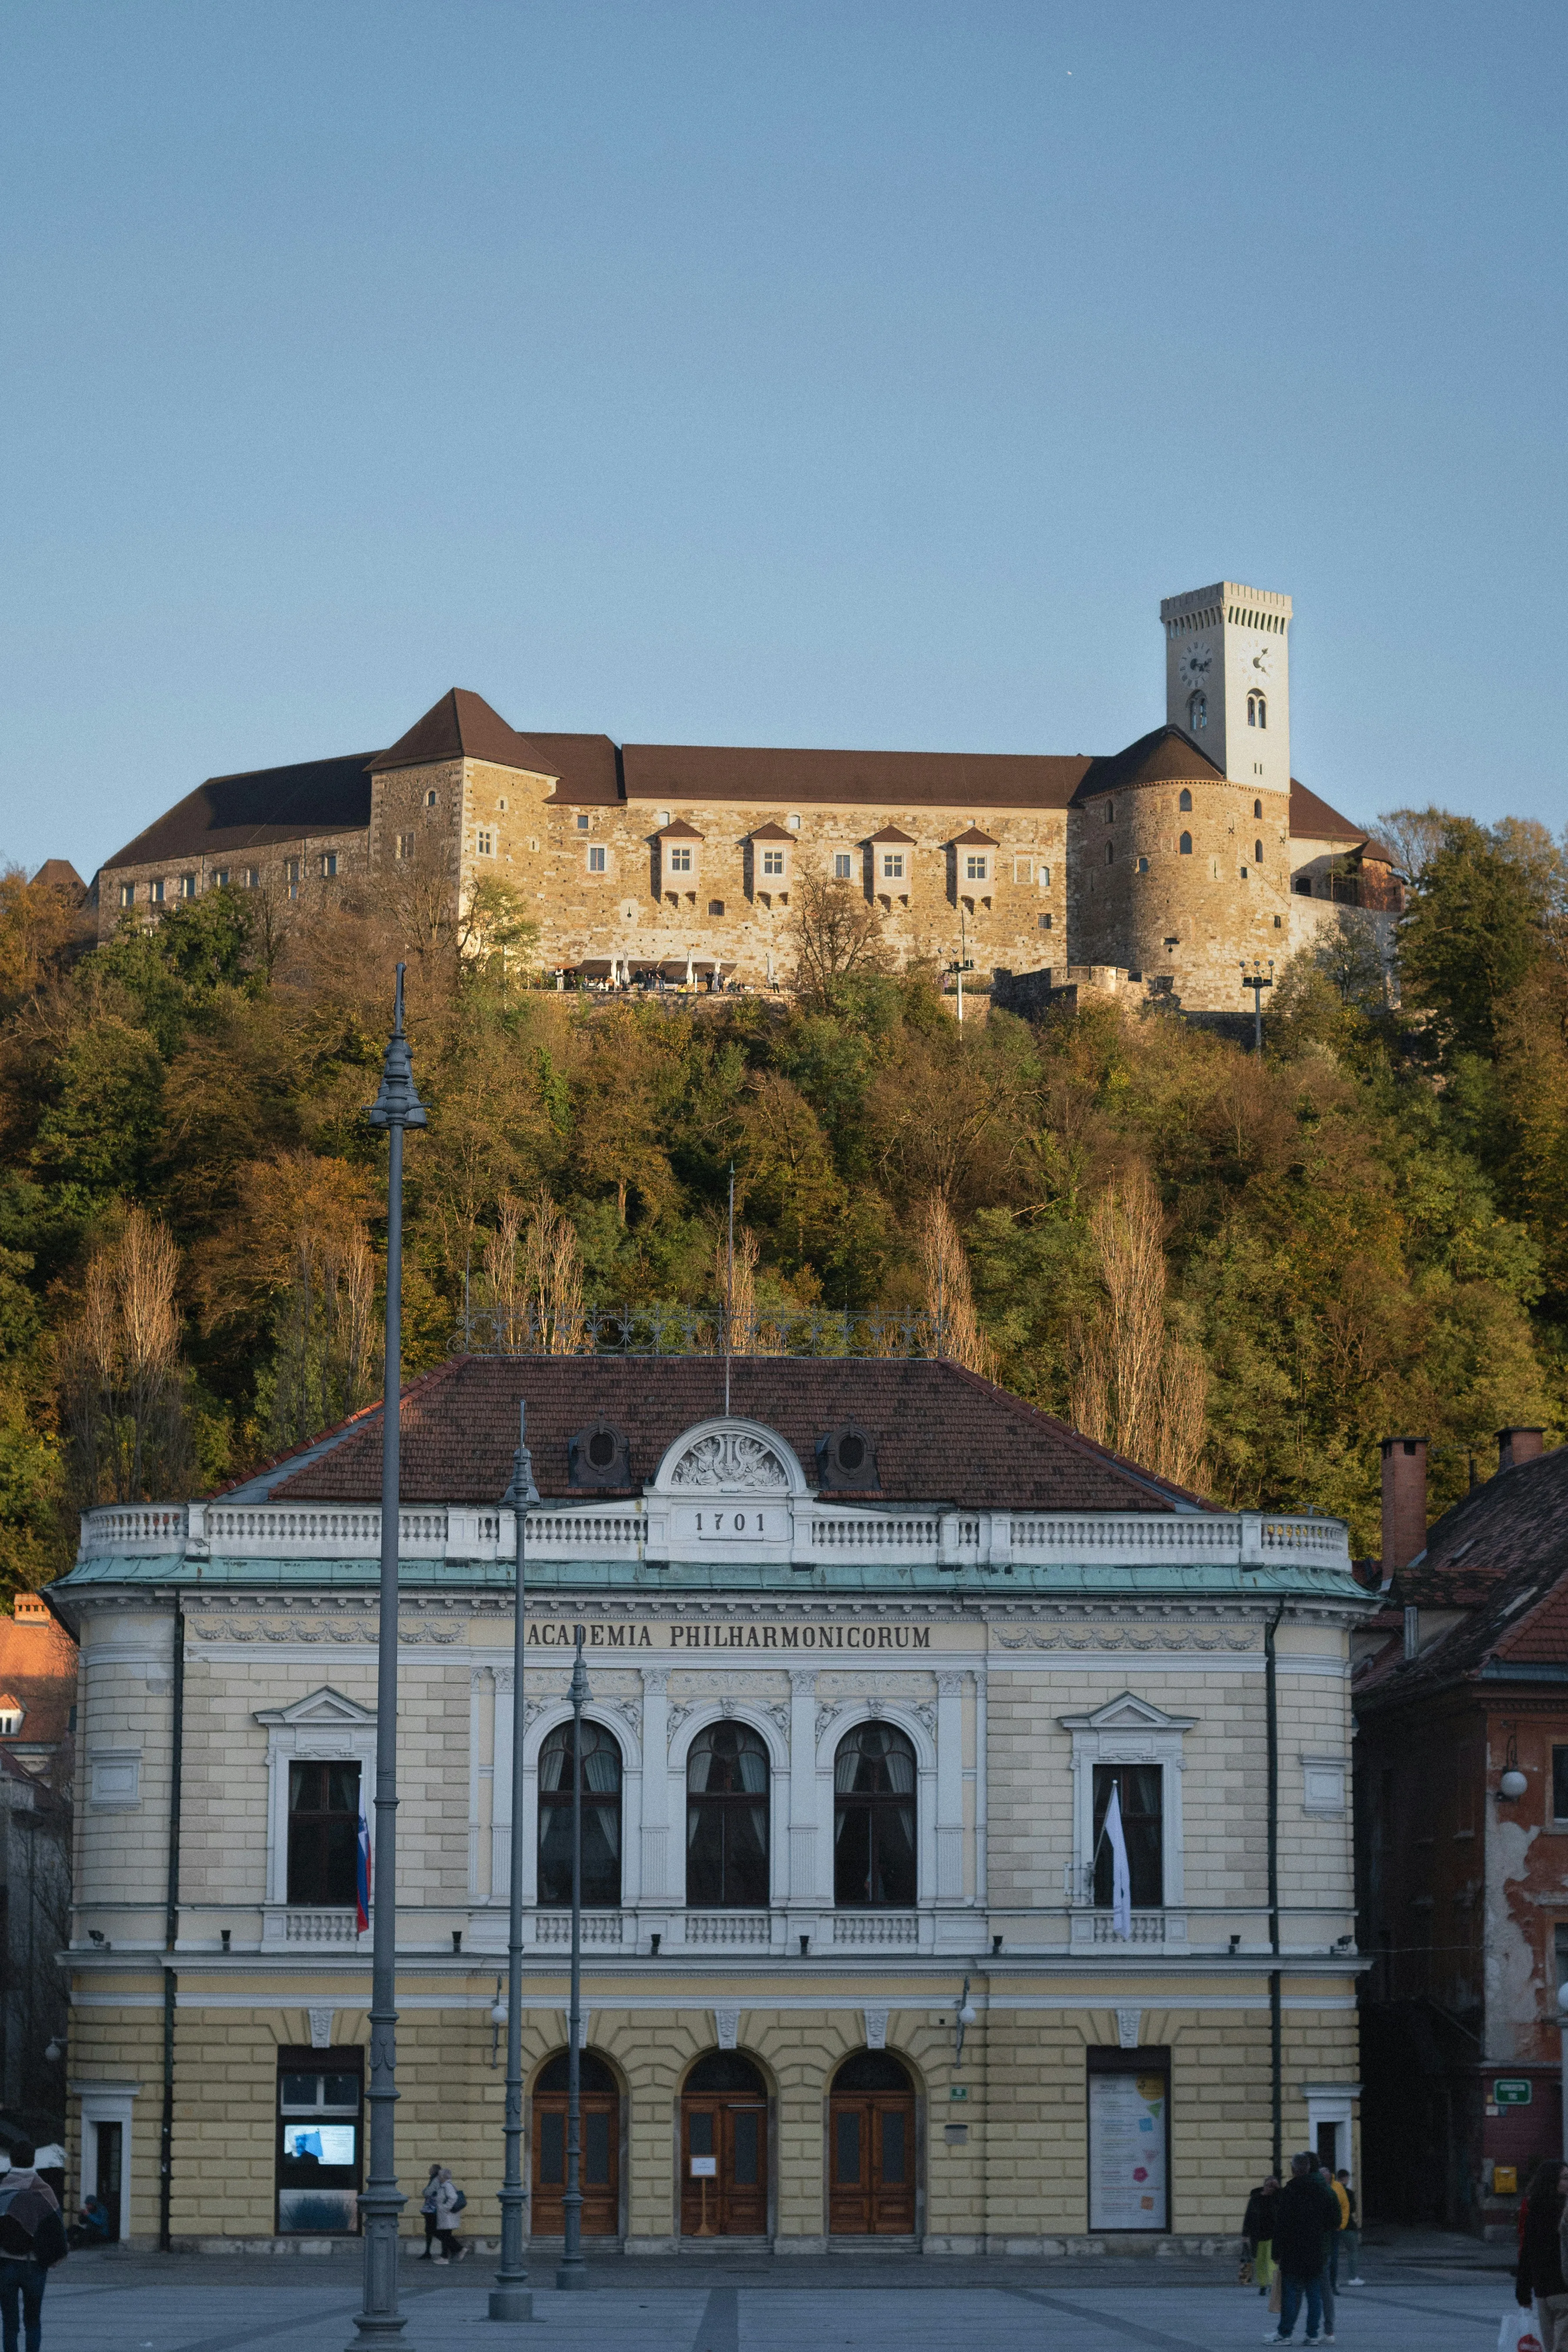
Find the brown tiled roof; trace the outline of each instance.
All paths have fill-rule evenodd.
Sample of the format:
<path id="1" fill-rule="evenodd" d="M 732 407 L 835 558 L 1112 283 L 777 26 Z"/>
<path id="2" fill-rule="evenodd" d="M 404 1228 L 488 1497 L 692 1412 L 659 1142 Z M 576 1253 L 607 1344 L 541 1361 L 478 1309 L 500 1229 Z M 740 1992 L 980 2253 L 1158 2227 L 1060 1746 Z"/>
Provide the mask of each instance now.
<path id="1" fill-rule="evenodd" d="M 171 865 L 184 859 L 234 855 L 308 835 L 322 837 L 368 828 L 371 810 L 370 765 L 376 754 L 358 754 L 208 779 L 104 863 L 105 872 L 127 866 Z"/>
<path id="2" fill-rule="evenodd" d="M 777 1431 L 794 1449 L 814 1484 L 816 1441 L 851 1419 L 875 1442 L 879 1499 L 1044 1508 L 1165 1511 L 1199 1499 L 1100 1449 L 1049 1416 L 950 1362 L 741 1358 L 731 1365 L 731 1412 Z M 406 1502 L 495 1503 L 509 1484 L 521 1398 L 526 1398 L 535 1477 L 544 1497 L 568 1495 L 568 1441 L 600 1416 L 628 1436 L 634 1489 L 652 1476 L 667 1447 L 688 1427 L 723 1412 L 725 1366 L 718 1358 L 585 1357 L 458 1359 L 409 1386 L 402 1405 L 402 1492 Z M 270 1485 L 271 1498 L 374 1502 L 381 1490 L 381 1416 L 378 1410 L 326 1454 Z"/>
<path id="3" fill-rule="evenodd" d="M 868 837 L 872 845 L 885 844 L 914 845 L 914 838 L 896 825 L 888 824 Z"/>
<path id="4" fill-rule="evenodd" d="M 791 832 L 772 821 L 764 824 L 752 829 L 748 836 L 752 842 L 768 841 L 783 841 L 788 843 L 796 838 Z"/>
<path id="5" fill-rule="evenodd" d="M 627 744 L 622 752 L 626 798 L 705 800 L 746 803 L 903 805 L 987 810 L 991 807 L 1066 809 L 1089 761 L 1088 757 Z"/>
<path id="6" fill-rule="evenodd" d="M 1414 1660 L 1405 1663 L 1401 1651 L 1375 1660 L 1357 1676 L 1357 1702 L 1398 1702 L 1459 1681 L 1475 1678 L 1527 1679 L 1535 1667 L 1555 1681 L 1568 1672 L 1568 1447 L 1562 1447 L 1500 1472 L 1463 1497 L 1431 1527 L 1425 1553 L 1394 1578 L 1389 1598 L 1394 1609 L 1466 1610 L 1465 1619 Z"/>
<path id="7" fill-rule="evenodd" d="M 626 798 L 621 782 L 619 751 L 610 738 L 602 734 L 558 733 L 532 730 L 527 740 L 535 746 L 546 763 L 544 772 L 553 774 L 559 779 L 547 804 L 616 805 Z"/>
<path id="8" fill-rule="evenodd" d="M 453 688 L 441 698 L 398 741 L 370 762 L 373 772 L 434 764 L 465 757 L 524 772 L 553 776 L 542 747 L 518 734 L 482 698 L 470 690 Z"/>
<path id="9" fill-rule="evenodd" d="M 78 1656 L 76 1644 L 52 1618 L 45 1622 L 20 1622 L 0 1616 L 0 1691 L 15 1698 L 25 1710 L 20 1732 L 0 1738 L 0 1748 L 26 1748 L 41 1744 L 53 1745 L 66 1737 L 76 1700 Z"/>
<path id="10" fill-rule="evenodd" d="M 1363 829 L 1352 824 L 1312 792 L 1292 777 L 1289 789 L 1289 833 L 1291 837 L 1359 843 L 1368 838 Z M 1384 852 L 1386 862 L 1394 863 L 1390 855 Z"/>
<path id="11" fill-rule="evenodd" d="M 964 832 L 955 836 L 952 845 L 956 847 L 977 846 L 999 846 L 995 837 L 972 825 Z"/>
<path id="12" fill-rule="evenodd" d="M 56 857 L 45 861 L 32 878 L 33 885 L 50 887 L 59 892 L 74 907 L 79 907 L 87 898 L 87 887 L 69 860 Z"/>
<path id="13" fill-rule="evenodd" d="M 1077 804 L 1100 793 L 1142 784 L 1173 781 L 1203 782 L 1223 779 L 1223 771 L 1181 730 L 1169 723 L 1146 734 L 1115 755 L 1089 762 L 1073 797 Z"/>
<path id="14" fill-rule="evenodd" d="M 706 837 L 684 819 L 678 818 L 659 829 L 654 835 L 655 839 L 691 840 L 701 842 Z"/>

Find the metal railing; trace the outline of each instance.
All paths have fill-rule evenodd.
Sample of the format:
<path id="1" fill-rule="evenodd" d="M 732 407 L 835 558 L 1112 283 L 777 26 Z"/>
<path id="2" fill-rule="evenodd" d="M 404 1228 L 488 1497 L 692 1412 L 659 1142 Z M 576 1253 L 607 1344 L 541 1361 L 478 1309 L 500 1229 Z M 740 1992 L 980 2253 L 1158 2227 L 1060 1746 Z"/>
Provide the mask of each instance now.
<path id="1" fill-rule="evenodd" d="M 593 1307 L 564 1316 L 531 1306 L 471 1306 L 465 1308 L 448 1344 L 448 1353 L 485 1356 L 590 1355 L 785 1357 L 871 1360 L 933 1359 L 943 1355 L 942 1323 L 924 1310 L 761 1309 L 731 1320 L 727 1333 L 723 1308 L 664 1305 Z"/>

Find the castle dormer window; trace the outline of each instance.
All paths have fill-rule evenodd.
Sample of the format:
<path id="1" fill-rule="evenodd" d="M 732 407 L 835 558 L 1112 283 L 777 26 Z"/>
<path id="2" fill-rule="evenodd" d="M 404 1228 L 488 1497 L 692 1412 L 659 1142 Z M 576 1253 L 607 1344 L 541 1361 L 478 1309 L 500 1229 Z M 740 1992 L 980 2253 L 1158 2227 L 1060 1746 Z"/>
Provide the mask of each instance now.
<path id="1" fill-rule="evenodd" d="M 1191 834 L 1184 831 L 1179 837 L 1179 854 L 1183 856 L 1191 856 L 1193 847 Z"/>
<path id="2" fill-rule="evenodd" d="M 1193 807 L 1193 800 L 1190 789 L 1184 787 L 1179 795 L 1178 806 L 1180 813 L 1190 813 Z"/>
<path id="3" fill-rule="evenodd" d="M 1194 692 L 1190 696 L 1187 709 L 1190 731 L 1195 733 L 1206 730 L 1206 698 L 1202 692 Z"/>
<path id="4" fill-rule="evenodd" d="M 675 874 L 689 874 L 693 869 L 693 856 L 689 846 L 671 846 L 668 854 L 669 870 Z"/>
<path id="5" fill-rule="evenodd" d="M 626 1489 L 631 1484 L 629 1441 L 623 1430 L 601 1419 L 582 1429 L 568 1441 L 568 1469 L 570 1485 L 575 1488 L 605 1488 Z"/>
<path id="6" fill-rule="evenodd" d="M 904 858 L 900 852 L 886 852 L 882 860 L 883 879 L 902 881 L 904 876 Z"/>

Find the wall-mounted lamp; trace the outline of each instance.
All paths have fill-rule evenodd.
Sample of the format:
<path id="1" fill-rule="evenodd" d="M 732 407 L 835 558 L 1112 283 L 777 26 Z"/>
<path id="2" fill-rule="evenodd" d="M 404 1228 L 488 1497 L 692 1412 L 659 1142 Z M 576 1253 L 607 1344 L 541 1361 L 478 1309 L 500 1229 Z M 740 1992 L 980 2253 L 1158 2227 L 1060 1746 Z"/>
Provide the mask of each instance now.
<path id="1" fill-rule="evenodd" d="M 55 2036 L 50 2039 L 44 2052 L 46 2062 L 51 2064 L 58 2063 L 63 2055 L 63 2045 L 58 2037 Z"/>
<path id="2" fill-rule="evenodd" d="M 955 2015 L 955 2066 L 962 2066 L 964 2038 L 967 2029 L 976 2021 L 978 2013 L 970 1999 L 971 1980 L 967 1975 L 963 1981 L 961 2001 Z"/>
<path id="3" fill-rule="evenodd" d="M 1528 1792 L 1528 1778 L 1519 1764 L 1516 1736 L 1510 1733 L 1505 1758 L 1504 1769 L 1500 1779 L 1498 1793 L 1500 1800 L 1509 1802 L 1517 1801 Z"/>

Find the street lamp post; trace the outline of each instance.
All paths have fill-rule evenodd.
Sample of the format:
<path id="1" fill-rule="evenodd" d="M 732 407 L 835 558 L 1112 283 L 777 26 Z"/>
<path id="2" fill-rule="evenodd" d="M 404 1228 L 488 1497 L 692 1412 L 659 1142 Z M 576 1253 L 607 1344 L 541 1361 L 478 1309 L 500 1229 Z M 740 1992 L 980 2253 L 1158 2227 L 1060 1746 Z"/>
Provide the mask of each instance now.
<path id="1" fill-rule="evenodd" d="M 489 2300 L 489 2316 L 495 2320 L 518 2321 L 532 2318 L 532 2303 L 523 2255 L 522 2094 L 521 2023 L 522 1893 L 525 1825 L 524 1792 L 525 1551 L 526 1512 L 539 1498 L 526 1440 L 526 1401 L 520 1401 L 519 1445 L 514 1454 L 511 1482 L 502 1502 L 515 1512 L 516 1551 L 509 1917 L 504 2184 L 500 2196 L 501 2221 L 500 2264 Z"/>
<path id="2" fill-rule="evenodd" d="M 1268 964 L 1268 975 L 1264 975 L 1260 961 L 1255 959 L 1250 972 L 1244 961 L 1240 966 L 1242 987 L 1253 990 L 1255 1001 L 1255 1051 L 1261 1056 L 1263 1043 L 1261 1004 L 1263 990 L 1272 985 L 1274 965 L 1271 958 Z"/>
<path id="3" fill-rule="evenodd" d="M 573 1709 L 572 1923 L 570 1989 L 568 2020 L 568 2097 L 565 2190 L 563 2196 L 563 2255 L 555 2278 L 558 2290 L 585 2288 L 585 2272 L 581 2250 L 580 2095 L 582 1869 L 582 1737 L 584 1703 L 591 1696 L 583 1655 L 584 1628 L 574 1626 L 575 1660 L 569 1693 Z"/>
<path id="4" fill-rule="evenodd" d="M 405 1129 L 426 1126 L 426 1115 L 413 1083 L 410 1052 L 404 1028 L 404 964 L 396 966 L 394 1031 L 384 1055 L 381 1087 L 367 1118 L 389 1132 L 389 1158 L 377 1685 L 376 1768 L 369 2107 L 369 2180 L 360 2200 L 364 2237 L 363 2302 L 350 2352 L 397 2342 L 406 2320 L 398 2308 L 399 2216 L 405 2200 L 397 2186 L 395 2154 L 396 1872 L 395 1867 L 397 1646 L 398 1619 L 402 1196 Z"/>

